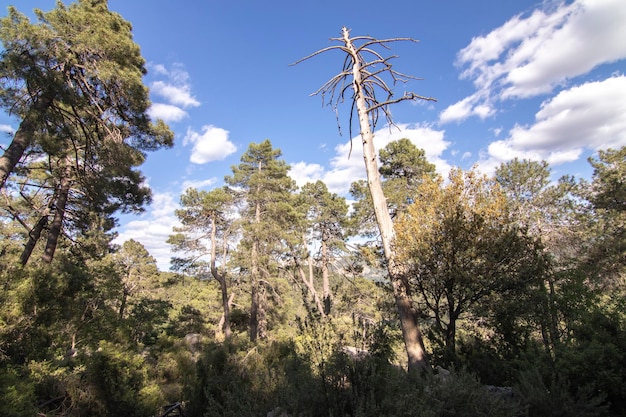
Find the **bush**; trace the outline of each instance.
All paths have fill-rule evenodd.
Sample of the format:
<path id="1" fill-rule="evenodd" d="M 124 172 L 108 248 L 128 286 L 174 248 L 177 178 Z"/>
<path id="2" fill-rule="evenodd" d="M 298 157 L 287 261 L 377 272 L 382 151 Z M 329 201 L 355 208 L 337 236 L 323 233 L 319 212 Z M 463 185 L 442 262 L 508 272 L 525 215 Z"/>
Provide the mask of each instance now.
<path id="1" fill-rule="evenodd" d="M 598 417 L 607 415 L 607 405 L 604 400 L 605 396 L 595 394 L 589 386 L 579 387 L 575 389 L 561 376 L 557 374 L 542 376 L 537 368 L 532 368 L 521 373 L 518 384 L 517 389 L 528 409 L 528 414 L 533 417 Z"/>
<path id="2" fill-rule="evenodd" d="M 163 399 L 157 394 L 158 388 L 147 386 L 147 370 L 143 364 L 143 358 L 139 355 L 128 351 L 111 343 L 101 342 L 100 349 L 92 355 L 88 363 L 87 375 L 89 381 L 93 386 L 100 400 L 106 408 L 106 415 L 118 415 L 143 417 L 153 414 L 161 404 Z"/>
<path id="3" fill-rule="evenodd" d="M 29 377 L 27 370 L 21 367 L 8 367 L 6 368 L 0 368 L 0 398 L 2 398 L 2 415 L 9 417 L 28 417 L 36 415 L 35 400 L 35 385 Z"/>

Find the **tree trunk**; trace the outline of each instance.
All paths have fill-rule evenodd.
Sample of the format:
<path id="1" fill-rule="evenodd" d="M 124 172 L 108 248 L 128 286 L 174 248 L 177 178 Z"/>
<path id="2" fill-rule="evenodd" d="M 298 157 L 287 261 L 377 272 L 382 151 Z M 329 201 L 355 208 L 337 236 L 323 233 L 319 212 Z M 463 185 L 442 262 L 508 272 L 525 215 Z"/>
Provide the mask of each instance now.
<path id="1" fill-rule="evenodd" d="M 395 253 L 392 247 L 395 233 L 393 223 L 388 210 L 377 164 L 377 157 L 373 142 L 374 137 L 370 124 L 368 107 L 363 89 L 361 69 L 361 63 L 357 52 L 349 37 L 349 33 L 345 27 L 342 35 L 353 62 L 352 70 L 355 101 L 359 119 L 360 132 L 363 148 L 363 154 L 367 175 L 368 184 L 380 233 L 389 275 L 399 316 L 408 362 L 409 371 L 430 371 L 416 312 L 410 294 L 410 287 L 403 267 L 397 263 Z"/>
<path id="2" fill-rule="evenodd" d="M 224 313 L 223 313 L 218 322 L 217 329 L 216 333 L 223 332 L 224 332 L 225 326 L 225 318 Z M 229 311 L 234 299 L 234 295 L 231 293 L 228 300 L 227 301 L 229 309 Z M 229 331 L 228 336 L 224 335 L 226 337 L 230 337 L 232 333 L 232 331 L 229 323 L 228 329 Z"/>
<path id="3" fill-rule="evenodd" d="M 251 342 L 253 342 L 257 340 L 259 329 L 259 290 L 260 278 L 259 280 L 260 269 L 258 264 L 259 258 L 259 242 L 257 238 L 253 237 L 251 252 L 251 298 L 250 321 L 249 337 Z M 260 223 L 260 204 L 257 201 L 255 211 L 255 223 Z"/>
<path id="4" fill-rule="evenodd" d="M 265 280 L 260 280 L 258 287 L 258 305 L 257 316 L 258 320 L 257 333 L 258 339 L 262 340 L 267 338 L 267 333 L 268 329 L 267 322 L 267 312 L 266 308 L 267 304 L 267 284 Z"/>
<path id="5" fill-rule="evenodd" d="M 35 247 L 40 237 L 42 232 L 48 224 L 48 213 L 44 213 L 38 222 L 29 233 L 29 237 L 24 249 L 20 258 L 21 265 L 25 266 L 30 258 Z"/>
<path id="6" fill-rule="evenodd" d="M 0 159 L 0 189 L 3 188 L 9 176 L 13 171 L 15 167 L 19 162 L 26 149 L 30 146 L 35 129 L 35 123 L 30 117 L 26 117 L 21 123 L 10 144 Z"/>
<path id="7" fill-rule="evenodd" d="M 211 272 L 213 276 L 219 283 L 222 297 L 223 321 L 221 330 L 222 330 L 226 339 L 230 338 L 231 334 L 230 317 L 230 303 L 227 286 L 226 277 L 224 274 L 220 274 L 216 265 L 216 245 L 217 241 L 216 234 L 216 223 L 215 216 L 213 216 L 211 222 L 212 222 L 211 241 Z"/>
<path id="8" fill-rule="evenodd" d="M 66 207 L 72 182 L 71 178 L 72 168 L 71 163 L 66 157 L 65 162 L 65 166 L 61 173 L 58 195 L 56 201 L 54 212 L 54 217 L 50 227 L 43 257 L 44 262 L 51 263 L 53 259 L 58 243 L 59 238 L 62 232 L 62 227 L 65 215 Z"/>
<path id="9" fill-rule="evenodd" d="M 17 165 L 27 149 L 31 144 L 37 128 L 37 120 L 42 112 L 52 105 L 53 99 L 47 96 L 39 99 L 33 106 L 33 107 L 20 124 L 9 146 L 0 158 L 0 190 L 5 186 L 6 181 Z"/>
<path id="10" fill-rule="evenodd" d="M 252 265 L 251 266 L 251 302 L 249 327 L 249 337 L 251 342 L 257 341 L 258 333 L 258 319 L 259 297 L 259 281 L 258 276 L 259 272 L 258 261 L 258 243 L 255 239 L 252 245 L 251 258 Z"/>
<path id="11" fill-rule="evenodd" d="M 309 254 L 308 262 L 308 266 L 309 274 L 308 278 L 298 258 L 295 254 L 295 250 L 294 253 L 293 259 L 302 281 L 307 288 L 309 293 L 312 297 L 317 308 L 321 316 L 324 317 L 326 316 L 325 310 L 317 292 L 314 285 L 312 258 Z M 304 247 L 308 246 L 304 233 L 302 237 Z"/>
<path id="12" fill-rule="evenodd" d="M 323 299 L 324 305 L 324 314 L 329 315 L 331 310 L 332 302 L 330 288 L 329 278 L 328 263 L 328 247 L 326 241 L 326 239 L 322 238 L 321 245 L 321 258 L 322 280 Z"/>
<path id="13" fill-rule="evenodd" d="M 118 320 L 121 322 L 123 320 L 125 312 L 127 301 L 129 294 L 129 292 L 125 285 L 123 290 L 121 303 L 118 314 Z"/>

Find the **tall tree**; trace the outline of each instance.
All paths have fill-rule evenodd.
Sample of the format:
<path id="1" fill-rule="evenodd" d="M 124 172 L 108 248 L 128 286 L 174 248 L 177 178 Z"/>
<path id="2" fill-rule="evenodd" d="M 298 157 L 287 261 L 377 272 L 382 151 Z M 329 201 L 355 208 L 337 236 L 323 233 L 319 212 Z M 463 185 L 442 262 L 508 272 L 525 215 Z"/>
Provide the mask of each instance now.
<path id="1" fill-rule="evenodd" d="M 389 212 L 393 219 L 405 210 L 414 200 L 417 188 L 425 177 L 436 178 L 437 174 L 434 165 L 427 161 L 424 150 L 417 148 L 409 139 L 403 138 L 396 141 L 392 141 L 379 151 L 380 166 L 379 170 Z M 359 180 L 351 184 L 350 192 L 355 200 L 352 213 L 354 232 L 367 236 L 373 236 L 377 228 L 371 196 L 368 191 L 367 181 Z"/>
<path id="2" fill-rule="evenodd" d="M 534 240 L 515 227 L 504 195 L 497 184 L 473 170 L 466 173 L 456 169 L 450 172 L 448 184 L 444 185 L 442 180 L 427 179 L 417 190 L 420 196 L 396 224 L 398 249 L 402 257 L 411 264 L 411 276 L 424 311 L 430 312 L 439 341 L 445 346 L 444 357 L 447 361 L 453 361 L 456 356 L 457 323 L 461 317 L 474 309 L 479 303 L 496 294 L 502 296 L 529 285 L 541 271 L 541 250 Z"/>
<path id="3" fill-rule="evenodd" d="M 269 139 L 259 143 L 251 143 L 246 152 L 242 155 L 240 165 L 231 167 L 233 174 L 225 178 L 226 183 L 239 192 L 240 201 L 243 205 L 242 212 L 243 235 L 239 247 L 245 253 L 251 281 L 251 298 L 249 335 L 251 341 L 267 337 L 267 299 L 270 282 L 272 254 L 276 251 L 285 232 L 289 228 L 285 221 L 291 217 L 289 213 L 293 208 L 290 203 L 290 194 L 295 188 L 294 182 L 288 175 L 289 167 L 284 160 L 279 159 L 282 151 L 274 149 Z"/>
<path id="4" fill-rule="evenodd" d="M 611 149 L 599 151 L 597 158 L 591 158 L 590 162 L 594 169 L 592 181 L 587 187 L 587 197 L 592 204 L 595 234 L 593 239 L 594 243 L 587 257 L 589 263 L 599 267 L 604 277 L 603 282 L 605 289 L 619 289 L 622 293 L 626 291 L 625 269 L 626 265 L 626 146 L 619 149 Z"/>
<path id="5" fill-rule="evenodd" d="M 51 263 L 65 226 L 71 221 L 80 232 L 93 226 L 91 211 L 108 218 L 115 210 L 140 211 L 144 203 L 150 202 L 150 190 L 142 183 L 144 178 L 135 168 L 143 163 L 146 151 L 171 146 L 173 135 L 161 120 L 153 124 L 146 112 L 149 106 L 148 91 L 141 81 L 146 69 L 138 47 L 132 40 L 130 24 L 117 14 L 108 11 L 106 1 L 80 1 L 69 6 L 58 3 L 56 9 L 47 13 L 35 10 L 39 23 L 34 24 L 12 7 L 8 16 L 0 21 L 0 37 L 5 48 L 0 56 L 2 105 L 23 119 L 11 143 L 0 160 L 0 186 L 6 191 L 8 178 L 22 158 L 27 173 L 31 163 L 25 156 L 32 152 L 39 160 L 43 154 L 49 162 L 47 183 L 34 184 L 17 176 L 14 184 L 24 196 L 24 185 L 31 189 L 50 190 L 47 203 L 40 206 L 32 226 L 25 225 L 28 232 L 28 239 L 21 261 L 26 263 L 43 231 L 47 229 L 43 260 Z M 115 223 L 110 218 L 105 224 L 110 229 Z"/>
<path id="6" fill-rule="evenodd" d="M 422 99 L 435 100 L 406 91 L 402 97 L 393 98 L 393 92 L 388 82 L 404 82 L 413 77 L 403 75 L 392 68 L 391 60 L 395 57 L 384 57 L 373 48 L 379 47 L 388 48 L 388 44 L 400 41 L 416 41 L 410 38 L 377 39 L 370 36 L 360 36 L 350 37 L 349 29 L 342 27 L 342 37 L 330 39 L 340 44 L 321 49 L 297 62 L 302 62 L 327 51 L 338 50 L 346 55 L 342 71 L 323 85 L 315 94 L 330 94 L 332 103 L 335 107 L 343 100 L 346 90 L 352 89 L 353 110 L 356 109 L 358 118 L 369 191 L 371 195 L 377 224 L 380 232 L 384 254 L 400 320 L 410 370 L 429 370 L 429 366 L 418 321 L 418 316 L 410 296 L 410 288 L 406 273 L 406 268 L 398 262 L 393 243 L 395 234 L 392 219 L 388 210 L 385 194 L 383 190 L 373 141 L 375 128 L 382 112 L 389 125 L 393 123 L 389 109 L 390 105 L 401 101 Z M 377 95 L 384 95 L 384 99 L 380 100 Z"/>
<path id="7" fill-rule="evenodd" d="M 80 0 L 68 6 L 58 1 L 56 9 L 46 13 L 34 10 L 39 22 L 35 25 L 13 7 L 9 8 L 9 15 L 0 21 L 0 39 L 4 47 L 0 57 L 0 101 L 3 107 L 20 118 L 21 122 L 9 146 L 0 158 L 0 188 L 4 187 L 8 178 L 20 161 L 25 151 L 34 146 L 41 146 L 44 152 L 52 150 L 40 142 L 40 138 L 51 142 L 58 139 L 58 129 L 67 124 L 79 130 L 86 125 L 92 133 L 89 138 L 95 145 L 104 141 L 124 142 L 137 149 L 150 150 L 171 144 L 173 135 L 162 121 L 152 123 L 146 112 L 149 106 L 148 92 L 141 79 L 146 72 L 139 48 L 132 40 L 131 25 L 119 15 L 108 10 L 106 0 Z"/>
<path id="8" fill-rule="evenodd" d="M 580 193 L 580 186 L 571 176 L 565 176 L 553 183 L 550 178 L 551 172 L 548 163 L 516 158 L 500 165 L 496 170 L 495 177 L 505 193 L 517 224 L 528 231 L 530 235 L 541 241 L 543 247 L 550 260 L 549 273 L 543 274 L 538 284 L 534 308 L 536 321 L 540 327 L 545 349 L 555 358 L 562 337 L 583 312 L 578 306 L 585 305 L 580 301 L 592 295 L 582 289 L 588 288 L 581 282 L 586 278 L 579 272 L 580 259 L 588 250 L 588 240 L 585 236 L 586 215 Z"/>
<path id="9" fill-rule="evenodd" d="M 314 240 L 319 243 L 319 268 L 322 274 L 323 308 L 323 316 L 331 313 L 332 297 L 330 286 L 329 272 L 332 259 L 332 253 L 345 248 L 346 229 L 348 206 L 343 198 L 334 193 L 330 193 L 324 183 L 319 180 L 314 183 L 308 183 L 303 186 L 300 195 L 303 201 L 310 231 Z M 312 262 L 313 258 L 309 253 L 309 282 L 313 283 Z M 303 242 L 305 247 L 311 246 L 304 236 Z"/>
<path id="10" fill-rule="evenodd" d="M 173 228 L 175 233 L 168 239 L 168 243 L 172 244 L 174 251 L 186 253 L 186 258 L 173 258 L 173 265 L 175 269 L 201 274 L 206 273 L 207 261 L 208 256 L 208 269 L 215 280 L 219 283 L 221 295 L 221 301 L 223 313 L 218 332 L 223 334 L 227 338 L 231 337 L 230 305 L 232 301 L 229 295 L 229 287 L 227 277 L 227 254 L 229 246 L 229 239 L 234 236 L 232 217 L 234 216 L 234 202 L 233 195 L 223 188 L 217 188 L 210 191 L 200 191 L 189 187 L 181 197 L 181 209 L 176 210 L 176 215 L 183 226 Z"/>

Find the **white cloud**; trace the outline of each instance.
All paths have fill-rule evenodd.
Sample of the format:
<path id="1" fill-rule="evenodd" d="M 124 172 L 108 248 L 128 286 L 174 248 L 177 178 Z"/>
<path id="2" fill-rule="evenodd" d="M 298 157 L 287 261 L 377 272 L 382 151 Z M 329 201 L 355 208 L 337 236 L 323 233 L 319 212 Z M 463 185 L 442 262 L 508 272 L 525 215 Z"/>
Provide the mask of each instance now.
<path id="1" fill-rule="evenodd" d="M 229 132 L 221 128 L 210 125 L 207 125 L 202 128 L 201 134 L 189 128 L 183 141 L 183 145 L 194 144 L 190 158 L 191 163 L 202 164 L 212 161 L 221 160 L 233 153 L 237 150 L 236 146 L 229 140 Z"/>
<path id="2" fill-rule="evenodd" d="M 516 126 L 510 130 L 508 138 L 491 143 L 488 148 L 487 161 L 482 162 L 492 165 L 518 157 L 536 160 L 545 160 L 552 165 L 556 165 L 577 160 L 585 149 L 590 150 L 605 149 L 610 147 L 617 148 L 626 145 L 626 76 L 621 75 L 609 78 L 602 81 L 590 82 L 562 91 L 554 97 L 543 102 L 540 109 L 535 116 L 535 123 L 529 126 Z"/>
<path id="3" fill-rule="evenodd" d="M 518 15 L 484 36 L 473 38 L 469 45 L 458 53 L 457 64 L 463 68 L 461 78 L 472 80 L 477 89 L 476 93 L 452 105 L 440 114 L 440 123 L 463 120 L 474 115 L 484 118 L 494 114 L 493 101 L 500 100 L 530 97 L 549 92 L 573 78 L 587 73 L 597 66 L 626 58 L 626 24 L 626 3 L 622 0 L 578 0 L 571 3 L 559 3 L 554 7 L 552 2 L 545 2 L 543 8 L 536 10 L 527 16 Z"/>
<path id="4" fill-rule="evenodd" d="M 181 190 L 183 192 L 189 188 L 202 189 L 206 187 L 210 186 L 216 183 L 218 179 L 214 177 L 206 180 L 191 180 L 185 181 L 182 183 Z"/>
<path id="5" fill-rule="evenodd" d="M 290 166 L 289 176 L 295 181 L 298 186 L 301 186 L 309 182 L 314 182 L 323 178 L 324 172 L 324 167 L 318 164 L 302 162 L 292 163 Z"/>
<path id="6" fill-rule="evenodd" d="M 168 81 L 158 80 L 151 83 L 151 93 L 164 99 L 165 103 L 161 102 L 153 103 L 148 112 L 152 119 L 161 119 L 167 122 L 179 122 L 189 115 L 184 109 L 191 107 L 196 107 L 201 104 L 191 93 L 191 87 L 189 83 L 189 75 L 184 69 L 183 64 L 175 64 L 168 70 L 163 64 L 151 64 L 148 66 L 154 71 L 156 75 L 167 78 Z"/>
<path id="7" fill-rule="evenodd" d="M 554 19 L 552 30 L 548 30 L 546 36 L 536 39 L 529 53 L 531 58 L 512 69 L 506 77 L 504 96 L 525 97 L 549 91 L 556 85 L 567 79 L 584 74 L 602 63 L 613 62 L 626 57 L 626 24 L 626 2 L 619 0 L 584 0 L 562 8 L 565 13 L 562 19 Z M 523 44 L 534 41 L 532 38 Z"/>
<path id="8" fill-rule="evenodd" d="M 300 186 L 308 181 L 323 180 L 330 191 L 345 196 L 349 191 L 351 183 L 357 180 L 366 178 L 362 146 L 359 135 L 352 140 L 352 146 L 349 142 L 335 146 L 335 155 L 330 162 L 330 170 L 325 170 L 320 164 L 309 164 L 302 162 L 292 164 L 290 174 Z M 428 126 L 400 124 L 390 129 L 386 127 L 375 132 L 374 143 L 376 149 L 378 150 L 384 147 L 392 141 L 407 138 L 419 148 L 424 149 L 427 159 L 436 166 L 437 171 L 446 175 L 450 168 L 447 162 L 440 157 L 449 144 L 444 139 L 444 131 L 434 130 Z"/>
<path id="9" fill-rule="evenodd" d="M 162 81 L 156 81 L 151 84 L 151 90 L 156 94 L 166 99 L 171 104 L 182 106 L 184 108 L 200 106 L 200 102 L 191 95 L 190 89 L 190 85 L 183 85 L 179 86 L 166 83 Z"/>
<path id="10" fill-rule="evenodd" d="M 15 132 L 13 128 L 9 125 L 4 124 L 0 124 L 0 132 L 10 134 L 12 135 Z"/>
<path id="11" fill-rule="evenodd" d="M 153 197 L 153 201 L 144 215 L 142 219 L 128 222 L 113 243 L 121 244 L 129 239 L 133 239 L 143 244 L 150 254 L 156 259 L 159 269 L 164 270 L 169 270 L 170 260 L 172 255 L 171 246 L 166 243 L 169 236 L 173 234 L 173 227 L 180 224 L 174 213 L 179 206 L 174 200 L 173 196 L 168 193 L 155 193 Z"/>
<path id="12" fill-rule="evenodd" d="M 148 66 L 148 68 L 153 70 L 156 74 L 163 75 L 167 75 L 168 73 L 167 69 L 166 68 L 163 64 L 159 64 L 149 63 Z"/>
<path id="13" fill-rule="evenodd" d="M 467 97 L 449 106 L 440 113 L 439 119 L 439 123 L 443 124 L 456 121 L 459 122 L 464 120 L 472 116 L 477 116 L 482 120 L 483 120 L 495 114 L 496 110 L 491 106 L 489 99 L 485 99 L 483 94 L 480 92 Z"/>
<path id="14" fill-rule="evenodd" d="M 153 119 L 161 119 L 166 122 L 177 122 L 183 119 L 188 116 L 187 112 L 186 112 L 179 107 L 173 105 L 161 103 L 153 103 L 148 110 L 149 116 Z"/>

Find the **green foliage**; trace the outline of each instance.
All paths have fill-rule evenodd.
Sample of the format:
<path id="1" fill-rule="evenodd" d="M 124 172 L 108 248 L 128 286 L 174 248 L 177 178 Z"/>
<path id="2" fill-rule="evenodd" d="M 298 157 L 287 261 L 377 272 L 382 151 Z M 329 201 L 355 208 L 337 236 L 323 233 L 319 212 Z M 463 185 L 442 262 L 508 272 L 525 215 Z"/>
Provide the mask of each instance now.
<path id="1" fill-rule="evenodd" d="M 170 322 L 168 326 L 168 333 L 183 338 L 186 334 L 193 333 L 204 334 L 206 331 L 206 320 L 203 313 L 198 309 L 190 305 L 184 305 L 177 314 Z"/>
<path id="2" fill-rule="evenodd" d="M 322 373 L 309 367 L 309 357 L 292 343 L 276 342 L 266 345 L 251 346 L 243 344 L 209 345 L 205 351 L 196 371 L 197 378 L 190 388 L 192 392 L 186 412 L 192 416 L 278 415 L 282 413 L 315 417 L 338 416 L 427 416 L 502 417 L 523 415 L 524 408 L 518 400 L 493 393 L 486 389 L 472 376 L 463 372 L 453 372 L 444 379 L 432 376 L 424 377 L 410 376 L 381 357 L 367 356 L 356 358 L 336 350 L 326 357 Z"/>
<path id="3" fill-rule="evenodd" d="M 158 272 L 155 261 L 140 243 L 131 240 L 118 247 L 110 246 L 115 211 L 138 212 L 151 197 L 139 168 L 148 151 L 170 146 L 173 136 L 165 124 L 148 118 L 148 92 L 142 82 L 145 63 L 131 37 L 131 25 L 107 9 L 106 1 L 80 0 L 47 13 L 36 11 L 37 24 L 12 8 L 0 22 L 0 104 L 22 119 L 13 141 L 24 149 L 0 159 L 5 198 L 0 207 L 0 395 L 5 416 L 149 416 L 166 403 L 185 400 L 189 416 L 290 415 L 307 416 L 620 416 L 626 414 L 625 197 L 626 148 L 602 151 L 590 161 L 595 171 L 590 185 L 567 176 L 551 183 L 548 163 L 514 159 L 498 168 L 494 179 L 454 170 L 448 184 L 440 180 L 423 152 L 406 139 L 391 143 L 379 152 L 386 205 L 397 226 L 397 245 L 412 295 L 430 329 L 427 342 L 434 364 L 455 363 L 460 371 L 407 375 L 398 351 L 403 337 L 385 278 L 380 246 L 367 244 L 347 255 L 346 236 L 358 233 L 378 239 L 367 182 L 355 182 L 350 189 L 355 201 L 350 218 L 345 199 L 330 192 L 322 181 L 305 185 L 298 195 L 287 164 L 269 141 L 251 144 L 225 181 L 229 187 L 210 191 L 186 190 L 176 213 L 182 224 L 168 240 L 183 256 L 173 262 L 180 272 L 203 279 L 185 281 L 185 276 Z M 206 342 L 220 331 L 214 331 L 232 294 L 231 335 L 224 343 Z M 29 254 L 42 250 L 56 229 L 59 247 L 54 261 L 45 264 Z M 321 281 L 324 300 L 313 309 L 311 301 Z M 513 396 L 508 389 L 489 391 L 483 384 L 515 385 Z M 199 333 L 204 341 L 192 346 L 183 339 L 189 333 Z M 246 342 L 241 335 L 252 327 L 259 337 Z M 51 224 L 64 212 L 72 214 L 55 226 Z M 16 193 L 18 182 L 29 183 Z"/>
<path id="4" fill-rule="evenodd" d="M 544 377 L 535 367 L 521 372 L 517 389 L 522 397 L 525 404 L 527 404 L 529 416 L 538 417 L 596 417 L 607 415 L 607 407 L 604 396 L 596 394 L 587 386 L 573 387 L 558 374 L 551 374 Z"/>
<path id="5" fill-rule="evenodd" d="M 459 321 L 467 315 L 485 319 L 491 316 L 500 300 L 523 295 L 543 273 L 543 258 L 541 248 L 535 241 L 514 225 L 503 194 L 497 184 L 473 170 L 468 172 L 453 170 L 450 174 L 449 183 L 444 185 L 442 181 L 424 180 L 416 192 L 420 197 L 396 223 L 398 252 L 410 271 L 411 283 L 417 295 L 422 313 L 433 320 L 429 338 L 438 344 L 437 352 L 444 364 L 448 365 L 456 360 L 456 341 Z"/>
<path id="6" fill-rule="evenodd" d="M 556 366 L 560 373 L 570 382 L 572 387 L 585 387 L 593 394 L 606 397 L 613 415 L 623 415 L 626 411 L 626 326 L 623 313 L 619 314 L 596 310 L 591 312 L 574 327 L 573 341 L 560 349 L 557 357 Z"/>
<path id="7" fill-rule="evenodd" d="M 106 411 L 106 415 L 122 415 L 142 417 L 149 415 L 157 409 L 161 401 L 160 395 L 155 392 L 153 387 L 147 383 L 147 374 L 146 369 L 143 365 L 143 358 L 139 355 L 130 353 L 111 343 L 102 342 L 98 351 L 93 354 L 89 360 L 88 369 L 88 379 L 93 385 Z"/>
<path id="8" fill-rule="evenodd" d="M 0 398 L 2 398 L 2 413 L 7 417 L 29 417 L 36 414 L 35 399 L 35 384 L 28 378 L 28 374 L 23 367 L 11 366 L 0 368 Z"/>
<path id="9" fill-rule="evenodd" d="M 130 329 L 130 340 L 137 343 L 141 343 L 145 346 L 154 345 L 163 330 L 167 321 L 169 312 L 172 308 L 172 304 L 168 301 L 164 300 L 155 300 L 147 298 L 143 298 L 134 304 L 128 319 L 128 325 Z"/>
<path id="10" fill-rule="evenodd" d="M 140 212 L 151 199 L 151 191 L 145 184 L 145 178 L 137 168 L 144 162 L 146 151 L 173 146 L 173 134 L 162 121 L 152 122 L 147 113 L 150 103 L 142 78 L 145 73 L 145 62 L 132 38 L 131 25 L 118 14 L 109 11 L 106 2 L 78 1 L 67 6 L 60 2 L 49 12 L 35 11 L 37 22 L 33 23 L 13 7 L 9 7 L 8 15 L 0 20 L 0 40 L 3 46 L 0 56 L 0 106 L 22 119 L 10 145 L 0 158 L 0 188 L 9 190 L 2 208 L 10 215 L 10 221 L 19 221 L 26 244 L 20 261 L 26 265 L 35 249 L 44 249 L 43 260 L 50 263 L 59 246 L 73 247 L 82 242 L 78 235 L 90 233 L 94 229 L 107 233 L 116 225 L 112 215 L 117 211 Z M 37 242 L 45 239 L 45 248 Z"/>

